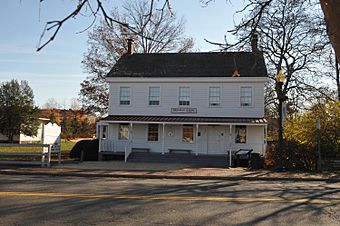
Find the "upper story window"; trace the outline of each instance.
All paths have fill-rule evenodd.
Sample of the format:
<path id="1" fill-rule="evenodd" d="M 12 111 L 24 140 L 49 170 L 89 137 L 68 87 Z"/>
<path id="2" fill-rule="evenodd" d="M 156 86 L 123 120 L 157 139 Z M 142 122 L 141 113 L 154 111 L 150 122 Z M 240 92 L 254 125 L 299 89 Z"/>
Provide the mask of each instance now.
<path id="1" fill-rule="evenodd" d="M 220 87 L 209 87 L 209 106 L 220 106 Z"/>
<path id="2" fill-rule="evenodd" d="M 131 99 L 131 88 L 129 87 L 120 87 L 120 105 L 130 105 Z"/>
<path id="3" fill-rule="evenodd" d="M 182 106 L 189 106 L 190 104 L 190 88 L 188 87 L 180 87 L 179 90 L 179 105 Z"/>
<path id="4" fill-rule="evenodd" d="M 241 106 L 252 106 L 252 87 L 241 87 L 241 93 L 240 100 Z"/>
<path id="5" fill-rule="evenodd" d="M 160 87 L 149 87 L 149 105 L 159 105 L 160 103 Z"/>

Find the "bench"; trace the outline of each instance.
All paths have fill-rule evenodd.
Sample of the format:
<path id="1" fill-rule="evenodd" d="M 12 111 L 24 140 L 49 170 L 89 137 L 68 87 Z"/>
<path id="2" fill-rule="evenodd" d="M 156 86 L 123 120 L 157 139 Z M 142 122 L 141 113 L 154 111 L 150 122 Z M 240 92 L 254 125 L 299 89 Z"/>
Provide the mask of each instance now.
<path id="1" fill-rule="evenodd" d="M 98 161 L 103 161 L 106 157 L 107 156 L 124 156 L 125 154 L 125 152 L 119 151 L 120 152 L 116 151 L 102 151 L 98 153 Z M 80 162 L 83 162 L 84 160 L 84 150 L 81 150 Z"/>
<path id="2" fill-rule="evenodd" d="M 150 148 L 144 148 L 140 147 L 142 148 L 132 148 L 132 152 L 150 152 Z"/>
<path id="3" fill-rule="evenodd" d="M 169 153 L 180 153 L 189 154 L 193 151 L 192 150 L 188 149 L 168 149 L 169 151 Z"/>

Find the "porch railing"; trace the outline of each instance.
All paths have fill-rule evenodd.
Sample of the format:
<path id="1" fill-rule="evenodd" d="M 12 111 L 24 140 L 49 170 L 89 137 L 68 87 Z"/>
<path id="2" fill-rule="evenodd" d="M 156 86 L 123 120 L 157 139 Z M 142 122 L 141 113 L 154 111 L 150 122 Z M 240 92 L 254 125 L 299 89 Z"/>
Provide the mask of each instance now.
<path id="1" fill-rule="evenodd" d="M 100 143 L 100 151 L 102 152 L 106 152 L 115 151 L 114 141 L 112 140 L 106 139 L 102 139 Z"/>

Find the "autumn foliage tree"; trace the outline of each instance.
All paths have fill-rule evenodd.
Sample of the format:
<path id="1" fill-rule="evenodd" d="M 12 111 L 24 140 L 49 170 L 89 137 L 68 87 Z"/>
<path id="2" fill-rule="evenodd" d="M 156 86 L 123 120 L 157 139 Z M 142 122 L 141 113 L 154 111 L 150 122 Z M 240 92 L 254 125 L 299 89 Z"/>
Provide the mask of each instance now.
<path id="1" fill-rule="evenodd" d="M 321 153 L 322 159 L 329 158 L 340 157 L 340 130 L 339 132 L 340 124 L 339 120 L 340 116 L 340 103 L 327 100 L 320 100 L 320 102 L 311 107 L 311 109 L 305 112 L 292 115 L 285 124 L 284 136 L 288 146 L 292 147 L 287 149 L 286 157 L 287 161 L 286 164 L 291 167 L 295 167 L 299 166 L 308 169 L 313 169 L 316 167 L 317 151 L 317 131 L 316 124 L 317 120 L 320 120 L 321 128 L 320 127 L 321 141 Z"/>

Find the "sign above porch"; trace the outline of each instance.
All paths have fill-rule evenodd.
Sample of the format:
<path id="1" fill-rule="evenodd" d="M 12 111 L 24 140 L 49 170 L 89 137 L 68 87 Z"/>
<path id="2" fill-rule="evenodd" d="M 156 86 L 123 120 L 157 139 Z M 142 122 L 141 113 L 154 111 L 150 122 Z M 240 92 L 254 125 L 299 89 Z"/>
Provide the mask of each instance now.
<path id="1" fill-rule="evenodd" d="M 171 108 L 171 113 L 174 114 L 197 114 L 197 108 L 190 108 L 184 107 L 181 107 L 177 108 Z"/>

